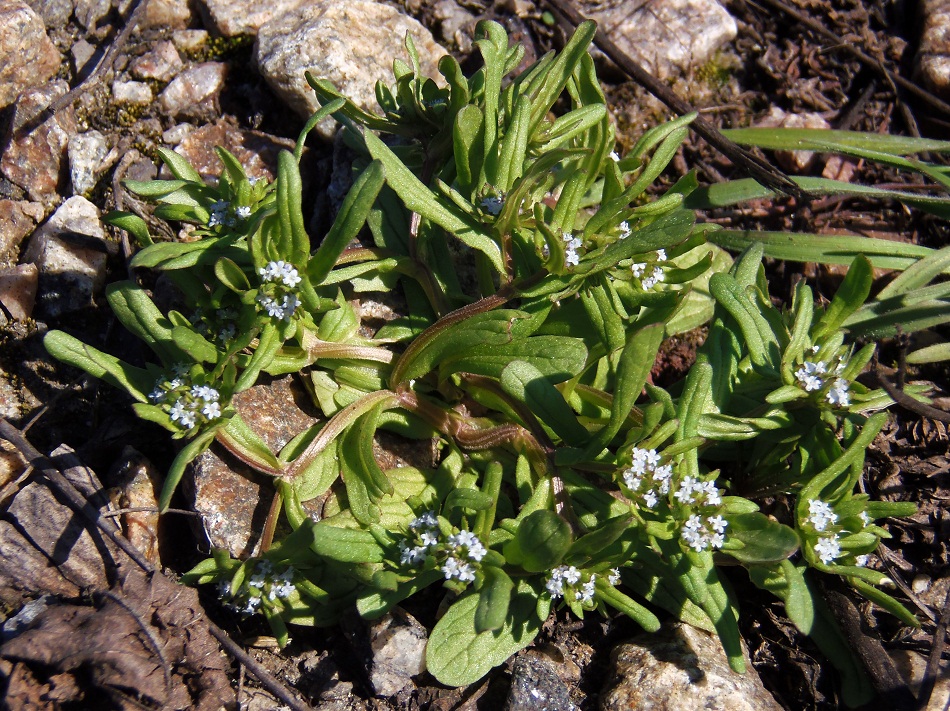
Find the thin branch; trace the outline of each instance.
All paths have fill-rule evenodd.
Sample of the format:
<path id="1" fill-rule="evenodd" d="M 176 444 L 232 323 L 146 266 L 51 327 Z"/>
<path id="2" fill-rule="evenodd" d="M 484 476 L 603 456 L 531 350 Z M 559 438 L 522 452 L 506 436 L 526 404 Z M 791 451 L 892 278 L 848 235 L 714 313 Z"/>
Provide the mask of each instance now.
<path id="1" fill-rule="evenodd" d="M 124 552 L 146 573 L 156 573 L 155 569 L 129 541 L 120 534 L 114 523 L 93 506 L 52 463 L 49 458 L 33 448 L 20 431 L 0 417 L 0 437 L 12 443 L 30 463 L 35 470 L 42 472 L 51 487 L 66 498 L 70 506 L 98 528 L 117 546 Z M 210 633 L 229 653 L 249 670 L 267 690 L 294 711 L 313 711 L 312 707 L 296 699 L 285 685 L 273 676 L 233 641 L 226 632 L 206 618 Z"/>
<path id="2" fill-rule="evenodd" d="M 950 413 L 941 410 L 920 402 L 915 399 L 900 389 L 889 380 L 880 369 L 876 369 L 875 374 L 881 386 L 894 401 L 899 405 L 910 411 L 922 416 L 945 423 L 950 424 Z"/>

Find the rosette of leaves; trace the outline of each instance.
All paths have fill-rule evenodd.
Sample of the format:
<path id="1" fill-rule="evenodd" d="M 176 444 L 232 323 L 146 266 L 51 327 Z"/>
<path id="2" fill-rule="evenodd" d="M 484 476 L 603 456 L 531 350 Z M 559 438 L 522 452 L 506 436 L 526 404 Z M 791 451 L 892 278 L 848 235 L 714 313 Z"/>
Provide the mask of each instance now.
<path id="1" fill-rule="evenodd" d="M 790 616 L 808 630 L 806 570 L 843 575 L 876 602 L 898 610 L 857 557 L 872 552 L 884 531 L 872 521 L 901 512 L 853 494 L 865 447 L 881 422 L 864 414 L 890 401 L 854 381 L 871 353 L 848 346 L 841 326 L 867 299 L 867 270 L 860 262 L 828 309 L 819 309 L 804 286 L 787 314 L 772 306 L 757 250 L 736 262 L 705 242 L 711 230 L 681 205 L 696 183 L 689 175 L 652 201 L 645 194 L 683 142 L 691 116 L 649 130 L 624 157 L 616 155 L 613 131 L 588 50 L 595 27 L 583 23 L 562 49 L 512 77 L 523 53 L 496 23 L 480 23 L 476 43 L 485 65 L 467 79 L 451 57 L 441 61 L 442 84 L 421 76 L 410 39 L 410 64 L 395 63 L 396 85 L 376 89 L 382 115 L 362 111 L 319 79 L 309 78 L 324 107 L 306 124 L 293 154 L 282 152 L 274 185 L 253 184 L 226 152 L 223 180 L 210 186 L 176 155 L 162 154 L 176 179 L 128 186 L 159 204 L 158 216 L 196 225 L 197 242 L 154 242 L 140 217 L 116 213 L 109 219 L 136 235 L 142 247 L 132 265 L 165 271 L 199 314 L 161 313 L 135 283 L 113 287 L 119 320 L 153 349 L 164 366 L 131 367 L 60 332 L 46 337 L 52 354 L 129 391 L 140 415 L 160 422 L 188 441 L 170 472 L 161 501 L 166 506 L 187 462 L 215 440 L 275 480 L 278 507 L 292 533 L 248 562 L 217 554 L 186 576 L 193 583 L 219 583 L 227 604 L 267 615 L 280 641 L 287 641 L 287 624 L 326 624 L 348 605 L 370 618 L 433 585 L 445 588 L 448 608 L 431 633 L 427 667 L 444 684 L 469 684 L 533 641 L 553 605 L 579 614 L 622 612 L 650 631 L 659 627 L 658 609 L 719 634 L 734 669 L 743 669 L 737 606 L 720 571 L 726 559 L 785 600 Z M 354 185 L 330 231 L 313 246 L 304 228 L 298 164 L 308 130 L 329 114 L 337 116 L 356 155 Z M 299 372 L 325 419 L 294 437 L 278 454 L 271 451 L 227 402 L 265 373 Z M 711 320 L 707 342 L 685 380 L 664 389 L 650 383 L 650 372 L 664 337 Z M 379 429 L 437 442 L 441 460 L 431 468 L 382 469 L 373 450 Z M 221 416 L 184 428 L 154 385 L 159 372 L 178 367 L 191 379 L 184 408 L 214 408 L 197 399 L 216 388 Z M 406 305 L 400 316 L 367 336 L 349 298 L 370 296 Z M 795 518 L 779 522 L 761 512 L 755 499 L 765 491 L 799 497 Z M 322 520 L 310 520 L 302 504 L 323 497 Z M 746 460 L 751 450 L 755 467 L 737 474 L 726 464 Z M 217 319 L 233 319 L 234 334 L 223 339 Z M 365 222 L 370 237 L 350 247 Z"/>

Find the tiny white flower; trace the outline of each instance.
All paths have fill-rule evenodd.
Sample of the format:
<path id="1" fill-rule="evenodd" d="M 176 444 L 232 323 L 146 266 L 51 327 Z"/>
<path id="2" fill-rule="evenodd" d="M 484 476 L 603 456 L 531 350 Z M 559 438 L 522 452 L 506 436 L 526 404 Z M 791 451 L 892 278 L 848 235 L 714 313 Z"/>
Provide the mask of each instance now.
<path id="1" fill-rule="evenodd" d="M 218 402 L 207 402 L 201 410 L 201 413 L 210 420 L 211 420 L 221 417 L 221 408 Z"/>
<path id="2" fill-rule="evenodd" d="M 869 555 L 858 555 L 855 559 L 855 565 L 859 567 L 866 567 L 869 562 Z"/>
<path id="3" fill-rule="evenodd" d="M 617 585 L 620 581 L 620 572 L 619 568 L 611 568 L 608 572 L 608 583 L 611 585 Z"/>
<path id="4" fill-rule="evenodd" d="M 872 520 L 866 511 L 861 511 L 859 516 L 864 526 L 872 525 L 873 521 Z"/>
<path id="5" fill-rule="evenodd" d="M 839 407 L 846 407 L 850 405 L 850 401 L 849 384 L 847 380 L 838 377 L 835 381 L 831 389 L 826 393 L 825 398 L 831 405 Z"/>
<path id="6" fill-rule="evenodd" d="M 810 523 L 819 531 L 825 531 L 828 526 L 837 522 L 838 518 L 829 504 L 819 499 L 811 499 L 808 501 L 809 515 L 806 520 Z"/>
<path id="7" fill-rule="evenodd" d="M 826 373 L 826 365 L 823 361 L 813 362 L 807 361 L 795 372 L 795 377 L 803 386 L 807 392 L 811 392 L 819 390 L 824 385 L 824 381 L 819 375 Z"/>
<path id="8" fill-rule="evenodd" d="M 645 272 L 646 267 L 646 263 L 631 263 L 631 269 L 633 276 L 638 278 L 642 276 Z"/>
<path id="9" fill-rule="evenodd" d="M 241 206 L 235 209 L 235 214 L 238 218 L 242 219 L 246 219 L 250 216 L 251 212 L 251 208 L 248 206 Z"/>
<path id="10" fill-rule="evenodd" d="M 837 535 L 830 537 L 824 537 L 818 540 L 814 546 L 814 551 L 824 565 L 829 565 L 837 558 L 841 555 L 841 550 Z"/>
<path id="11" fill-rule="evenodd" d="M 631 232 L 631 227 L 627 221 L 622 221 L 619 226 L 620 234 L 620 239 L 625 239 L 630 236 Z"/>
<path id="12" fill-rule="evenodd" d="M 663 261 L 667 261 L 667 255 L 665 249 L 657 249 L 657 254 L 656 259 L 661 262 Z"/>
<path id="13" fill-rule="evenodd" d="M 656 506 L 658 502 L 658 498 L 656 492 L 651 489 L 643 494 L 642 499 L 644 503 L 647 507 L 652 509 Z"/>
<path id="14" fill-rule="evenodd" d="M 411 530 L 416 530 L 428 528 L 438 528 L 438 519 L 433 511 L 427 511 L 426 513 L 416 518 L 408 525 Z"/>
<path id="15" fill-rule="evenodd" d="M 484 210 L 493 216 L 497 216 L 500 213 L 504 206 L 504 201 L 501 197 L 493 196 L 486 196 L 481 199 L 480 204 Z"/>
<path id="16" fill-rule="evenodd" d="M 614 161 L 615 162 L 619 162 L 621 159 L 619 155 L 616 151 L 612 151 L 609 155 L 610 159 Z"/>

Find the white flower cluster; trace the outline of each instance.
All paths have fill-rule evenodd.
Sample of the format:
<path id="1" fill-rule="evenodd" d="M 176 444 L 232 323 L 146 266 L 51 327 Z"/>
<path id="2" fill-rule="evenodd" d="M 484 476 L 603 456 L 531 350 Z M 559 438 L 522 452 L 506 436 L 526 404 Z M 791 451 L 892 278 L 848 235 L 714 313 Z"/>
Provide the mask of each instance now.
<path id="1" fill-rule="evenodd" d="M 702 481 L 695 477 L 687 476 L 681 481 L 677 490 L 673 495 L 680 503 L 690 505 L 720 506 L 722 502 L 720 491 L 713 481 Z"/>
<path id="2" fill-rule="evenodd" d="M 805 519 L 808 523 L 812 524 L 817 531 L 825 531 L 829 525 L 833 525 L 837 522 L 838 518 L 829 504 L 819 499 L 809 499 L 808 503 L 809 511 L 809 516 Z"/>
<path id="3" fill-rule="evenodd" d="M 222 414 L 219 391 L 207 385 L 189 384 L 182 373 L 170 379 L 159 379 L 148 397 L 152 404 L 162 406 L 168 414 L 171 421 L 188 430 L 201 424 L 205 424 L 219 418 Z"/>
<path id="4" fill-rule="evenodd" d="M 503 197 L 490 195 L 482 198 L 480 202 L 480 205 L 483 210 L 493 216 L 499 215 L 504 206 L 505 202 Z"/>
<path id="5" fill-rule="evenodd" d="M 258 270 L 263 284 L 276 284 L 278 289 L 273 296 L 262 292 L 258 294 L 257 301 L 268 316 L 289 322 L 301 302 L 294 293 L 281 293 L 285 290 L 293 290 L 302 280 L 296 268 L 282 260 L 269 262 Z"/>
<path id="6" fill-rule="evenodd" d="M 631 264 L 631 271 L 634 277 L 641 279 L 641 285 L 644 291 L 648 291 L 654 288 L 658 284 L 664 281 L 665 275 L 661 266 L 655 264 L 650 272 L 649 276 L 644 277 L 648 268 L 648 262 L 635 262 Z M 655 262 L 663 262 L 667 261 L 667 256 L 664 249 L 658 249 L 656 252 Z"/>
<path id="7" fill-rule="evenodd" d="M 619 231 L 619 239 L 623 240 L 630 236 L 631 232 L 631 227 L 627 221 L 623 221 L 618 225 Z"/>
<path id="8" fill-rule="evenodd" d="M 583 576 L 580 570 L 574 566 L 566 566 L 562 565 L 552 570 L 545 584 L 546 589 L 552 598 L 556 599 L 573 592 L 574 600 L 584 605 L 592 605 L 594 601 L 597 575 L 592 573 L 585 582 L 581 582 Z M 620 579 L 619 568 L 613 568 L 608 571 L 607 580 L 610 585 L 616 585 Z"/>
<path id="9" fill-rule="evenodd" d="M 465 530 L 449 535 L 444 543 L 440 540 L 441 533 L 436 515 L 431 510 L 413 520 L 409 526 L 414 545 L 409 545 L 409 539 L 401 541 L 399 545 L 401 553 L 400 560 L 401 565 L 416 567 L 424 564 L 431 555 L 440 558 L 444 555 L 440 568 L 446 580 L 456 579 L 467 584 L 475 580 L 476 566 L 486 555 L 487 550 L 480 540 L 472 532 Z"/>
<path id="10" fill-rule="evenodd" d="M 565 264 L 568 266 L 578 266 L 580 257 L 576 251 L 583 246 L 583 241 L 569 232 L 562 232 L 562 239 L 565 243 Z"/>
<path id="11" fill-rule="evenodd" d="M 290 566 L 279 572 L 272 562 L 267 560 L 261 560 L 257 564 L 253 575 L 243 583 L 239 590 L 232 590 L 230 581 L 223 581 L 218 584 L 219 597 L 228 601 L 229 606 L 244 614 L 249 615 L 257 612 L 264 600 L 272 602 L 280 598 L 288 598 L 295 592 L 296 588 L 293 582 L 294 568 Z"/>
<path id="12" fill-rule="evenodd" d="M 200 308 L 194 312 L 189 320 L 198 332 L 210 339 L 226 346 L 234 339 L 237 334 L 235 323 L 238 317 L 238 312 L 232 308 L 221 308 L 216 310 L 212 317 Z"/>
<path id="13" fill-rule="evenodd" d="M 670 484 L 673 473 L 672 465 L 668 464 L 660 465 L 660 457 L 654 449 L 643 449 L 635 447 L 632 452 L 632 465 L 624 471 L 622 476 L 624 483 L 633 495 L 649 508 L 654 508 L 658 502 L 659 496 L 668 494 L 670 490 Z"/>
<path id="14" fill-rule="evenodd" d="M 834 512 L 830 504 L 820 499 L 808 499 L 808 515 L 805 519 L 805 523 L 810 524 L 820 535 L 813 547 L 814 552 L 824 565 L 829 565 L 843 555 L 837 530 L 838 515 Z M 867 566 L 869 559 L 869 555 L 857 555 L 855 559 L 855 565 L 862 567 Z M 865 510 L 858 515 L 864 527 L 874 523 Z"/>
<path id="15" fill-rule="evenodd" d="M 683 525 L 680 535 L 686 544 L 697 552 L 701 552 L 710 547 L 717 549 L 723 546 L 725 539 L 725 530 L 728 523 L 721 515 L 709 516 L 704 519 L 700 514 L 692 514 Z"/>
<path id="16" fill-rule="evenodd" d="M 806 360 L 795 373 L 795 377 L 806 392 L 816 392 L 825 387 L 828 382 L 832 383 L 824 395 L 825 400 L 830 404 L 837 407 L 846 407 L 851 404 L 849 386 L 849 382 L 845 379 L 837 376 L 845 367 L 844 362 L 839 360 L 837 366 L 830 373 L 827 364 L 823 361 L 812 362 Z"/>
<path id="17" fill-rule="evenodd" d="M 233 210 L 233 215 L 231 209 L 231 205 L 228 201 L 220 200 L 212 204 L 210 208 L 211 213 L 207 224 L 208 228 L 223 225 L 229 227 L 234 227 L 239 219 L 243 220 L 249 218 L 252 209 L 248 206 L 239 206 Z"/>

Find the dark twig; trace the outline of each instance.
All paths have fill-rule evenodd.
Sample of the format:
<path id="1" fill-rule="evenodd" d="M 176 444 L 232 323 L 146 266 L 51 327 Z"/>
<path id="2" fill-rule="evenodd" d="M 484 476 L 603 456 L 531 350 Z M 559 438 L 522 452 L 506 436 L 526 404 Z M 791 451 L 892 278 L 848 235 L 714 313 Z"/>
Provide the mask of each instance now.
<path id="1" fill-rule="evenodd" d="M 107 518 L 84 497 L 53 464 L 48 458 L 32 447 L 19 430 L 0 417 L 0 437 L 8 441 L 17 448 L 35 470 L 42 472 L 50 486 L 65 497 L 73 509 L 99 528 L 112 542 L 124 552 L 146 573 L 156 573 L 155 569 L 129 541 L 120 534 L 114 522 Z M 294 711 L 313 711 L 312 707 L 296 699 L 289 689 L 240 648 L 223 630 L 207 619 L 210 632 L 228 652 L 249 670 L 267 690 Z"/>
<path id="2" fill-rule="evenodd" d="M 917 414 L 931 419 L 950 424 L 950 413 L 938 409 L 918 401 L 893 384 L 883 373 L 880 369 L 876 369 L 875 374 L 881 386 L 896 403 L 908 410 Z"/>
<path id="3" fill-rule="evenodd" d="M 909 688 L 885 650 L 879 639 L 867 633 L 859 611 L 848 595 L 842 589 L 843 585 L 839 580 L 829 579 L 823 582 L 823 596 L 847 641 L 848 645 L 862 662 L 867 672 L 873 687 L 886 708 L 896 711 L 914 711 L 917 707 L 917 702 Z"/>
<path id="4" fill-rule="evenodd" d="M 746 170 L 749 175 L 765 186 L 800 199 L 807 199 L 807 194 L 778 169 L 725 137 L 716 127 L 701 116 L 697 116 L 689 127 L 737 165 Z M 598 28 L 594 41 L 597 47 L 630 77 L 679 114 L 688 114 L 695 110 L 691 105 L 616 46 L 602 29 Z M 586 19 L 569 0 L 548 0 L 549 5 L 572 25 L 577 26 Z"/>
<path id="5" fill-rule="evenodd" d="M 888 69 L 878 60 L 864 52 L 854 41 L 846 41 L 817 21 L 781 0 L 760 0 L 773 8 L 790 16 L 810 30 L 823 37 L 836 49 L 843 50 L 888 79 L 893 83 L 926 103 L 942 115 L 950 115 L 950 105 L 911 81 Z"/>
<path id="6" fill-rule="evenodd" d="M 918 695 L 918 710 L 923 711 L 928 708 L 940 668 L 940 664 L 946 643 L 947 632 L 950 627 L 950 590 L 948 590 L 942 613 L 935 629 L 931 651 Z"/>

